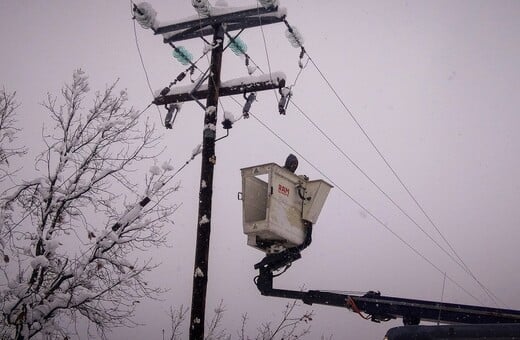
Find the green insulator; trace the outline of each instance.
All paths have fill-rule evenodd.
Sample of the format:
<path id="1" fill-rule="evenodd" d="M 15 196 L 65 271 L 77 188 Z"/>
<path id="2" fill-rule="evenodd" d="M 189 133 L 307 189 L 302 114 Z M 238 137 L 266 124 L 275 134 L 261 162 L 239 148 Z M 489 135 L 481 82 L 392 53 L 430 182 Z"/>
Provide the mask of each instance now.
<path id="1" fill-rule="evenodd" d="M 247 46 L 245 42 L 238 37 L 232 40 L 229 46 L 232 51 L 238 56 L 245 54 L 247 51 Z"/>
<path id="2" fill-rule="evenodd" d="M 175 48 L 172 53 L 173 57 L 177 59 L 182 65 L 187 65 L 191 63 L 193 58 L 192 54 L 186 49 L 184 47 L 180 46 L 180 47 Z"/>

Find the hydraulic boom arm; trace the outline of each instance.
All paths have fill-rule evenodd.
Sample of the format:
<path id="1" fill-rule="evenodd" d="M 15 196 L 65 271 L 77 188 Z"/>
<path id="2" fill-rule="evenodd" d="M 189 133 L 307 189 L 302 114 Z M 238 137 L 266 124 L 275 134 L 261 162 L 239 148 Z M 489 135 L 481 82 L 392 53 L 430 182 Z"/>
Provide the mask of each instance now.
<path id="1" fill-rule="evenodd" d="M 305 304 L 321 304 L 347 308 L 363 316 L 362 312 L 368 315 L 364 317 L 375 322 L 387 321 L 393 319 L 402 318 L 405 325 L 417 325 L 421 320 L 448 323 L 481 324 L 512 323 L 520 323 L 520 311 L 515 310 L 466 305 L 401 298 L 382 295 L 378 292 L 369 292 L 362 296 L 314 290 L 304 291 L 285 290 L 273 288 L 273 272 L 289 265 L 294 261 L 301 257 L 300 252 L 289 249 L 281 253 L 268 255 L 254 267 L 260 270 L 255 282 L 262 295 L 302 300 Z"/>

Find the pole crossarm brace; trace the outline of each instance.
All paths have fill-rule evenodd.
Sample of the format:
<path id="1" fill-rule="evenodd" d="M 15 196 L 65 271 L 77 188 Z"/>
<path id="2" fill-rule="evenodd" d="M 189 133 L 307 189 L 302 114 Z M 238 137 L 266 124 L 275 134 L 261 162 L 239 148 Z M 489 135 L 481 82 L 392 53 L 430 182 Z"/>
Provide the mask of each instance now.
<path id="1" fill-rule="evenodd" d="M 157 27 L 154 31 L 155 34 L 162 34 L 164 39 L 164 43 L 168 43 L 195 38 L 203 36 L 213 35 L 215 25 L 225 25 L 226 32 L 264 25 L 282 22 L 286 16 L 287 12 L 285 8 L 273 7 L 267 9 L 263 7 L 255 7 L 233 12 L 228 12 L 231 10 L 237 10 L 232 8 L 228 9 L 223 14 L 211 16 L 206 18 L 196 18 L 181 22 L 172 23 Z"/>
<path id="2" fill-rule="evenodd" d="M 244 77 L 222 82 L 218 92 L 220 97 L 232 95 L 238 95 L 247 92 L 255 92 L 280 88 L 286 82 L 286 75 L 282 72 L 275 72 L 275 73 L 253 77 Z M 163 105 L 172 103 L 183 102 L 207 98 L 209 92 L 207 83 L 197 88 L 193 85 L 174 87 L 171 89 L 170 93 L 164 96 L 159 95 L 154 99 L 153 103 L 157 105 Z"/>

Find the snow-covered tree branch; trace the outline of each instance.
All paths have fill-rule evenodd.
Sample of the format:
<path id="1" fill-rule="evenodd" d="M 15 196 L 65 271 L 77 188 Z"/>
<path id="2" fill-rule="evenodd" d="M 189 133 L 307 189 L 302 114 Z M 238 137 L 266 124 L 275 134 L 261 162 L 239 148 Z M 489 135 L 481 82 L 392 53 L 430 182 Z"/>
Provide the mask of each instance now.
<path id="1" fill-rule="evenodd" d="M 300 306 L 299 302 L 295 300 L 285 305 L 280 317 L 275 321 L 264 322 L 253 331 L 247 331 L 249 318 L 247 314 L 242 314 L 241 319 L 242 321 L 240 329 L 236 331 L 236 335 L 228 332 L 227 330 L 222 328 L 223 319 L 226 311 L 222 300 L 214 310 L 214 313 L 206 328 L 205 340 L 228 340 L 232 339 L 247 340 L 279 340 L 289 339 L 294 340 L 303 339 L 310 334 L 311 324 L 315 312 L 306 310 L 302 312 L 299 308 Z M 181 306 L 177 311 L 170 307 L 169 313 L 171 333 L 169 335 L 169 340 L 183 340 L 181 328 L 186 319 L 188 310 Z M 165 331 L 163 330 L 163 336 Z"/>
<path id="2" fill-rule="evenodd" d="M 0 91 L 0 183 L 2 183 L 10 176 L 17 172 L 11 168 L 9 161 L 14 157 L 25 155 L 25 149 L 21 147 L 17 147 L 13 144 L 16 138 L 16 135 L 19 130 L 16 125 L 16 113 L 19 105 L 16 101 L 16 93 L 8 93 L 3 87 Z"/>
<path id="3" fill-rule="evenodd" d="M 165 241 L 165 230 L 176 207 L 165 200 L 175 191 L 175 187 L 165 185 L 172 167 L 166 162 L 160 167 L 154 164 L 158 151 L 153 126 L 140 118 L 140 112 L 125 108 L 127 97 L 126 91 L 116 92 L 116 82 L 94 95 L 93 103 L 87 108 L 89 89 L 88 79 L 82 70 L 76 70 L 70 84 L 65 85 L 59 98 L 49 94 L 42 105 L 50 115 L 53 125 L 43 129 L 43 151 L 36 157 L 35 168 L 37 173 L 33 179 L 20 182 L 2 195 L 0 203 L 0 276 L 0 307 L 2 311 L 0 339 L 28 339 L 38 334 L 54 338 L 67 336 L 71 325 L 81 320 L 91 323 L 102 337 L 112 328 L 131 324 L 135 306 L 142 298 L 154 298 L 161 290 L 146 285 L 145 274 L 156 266 L 143 252 L 152 247 L 163 245 Z M 1 133 L 11 140 L 15 130 L 11 115 L 15 108 L 14 95 L 7 95 L 4 90 L 0 95 Z M 138 176 L 137 165 L 147 168 L 153 165 L 143 178 Z M 2 156 L 7 150 L 4 138 L 0 137 Z"/>

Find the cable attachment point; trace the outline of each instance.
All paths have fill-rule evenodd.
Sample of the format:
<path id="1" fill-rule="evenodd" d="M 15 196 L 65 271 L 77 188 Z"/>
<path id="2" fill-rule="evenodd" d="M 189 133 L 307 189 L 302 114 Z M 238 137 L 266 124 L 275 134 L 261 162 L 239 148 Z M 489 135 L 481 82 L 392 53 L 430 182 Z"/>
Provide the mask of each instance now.
<path id="1" fill-rule="evenodd" d="M 139 14 L 137 15 L 143 16 L 144 14 L 144 12 L 140 9 L 139 8 L 134 2 L 133 4 L 133 12 Z M 131 19 L 136 19 L 136 18 L 135 14 L 134 17 Z"/>
<path id="2" fill-rule="evenodd" d="M 288 106 L 292 93 L 290 88 L 285 86 L 285 80 L 282 79 L 279 83 L 279 92 L 280 96 L 281 96 L 278 104 L 279 112 L 282 116 L 286 114 L 286 110 Z"/>
<path id="3" fill-rule="evenodd" d="M 303 69 L 304 68 L 303 59 L 306 53 L 305 47 L 301 46 L 301 52 L 300 52 L 298 64 L 300 69 Z"/>
<path id="4" fill-rule="evenodd" d="M 229 45 L 229 47 L 233 52 L 236 56 L 246 55 L 247 51 L 247 45 L 243 40 L 238 37 L 231 37 L 231 41 Z"/>
<path id="5" fill-rule="evenodd" d="M 304 68 L 303 59 L 306 53 L 304 46 L 304 39 L 302 35 L 299 31 L 295 26 L 291 26 L 285 18 L 284 17 L 283 21 L 287 28 L 285 34 L 291 45 L 296 48 L 300 48 L 301 50 L 299 57 L 299 66 L 302 70 Z"/>
<path id="6" fill-rule="evenodd" d="M 157 13 L 150 4 L 146 2 L 143 2 L 137 5 L 133 4 L 133 10 L 134 18 L 142 27 L 146 29 L 153 28 L 156 22 Z"/>
<path id="7" fill-rule="evenodd" d="M 211 14 L 211 7 L 212 7 L 208 0 L 192 0 L 192 5 L 197 12 L 201 17 L 209 17 Z"/>
<path id="8" fill-rule="evenodd" d="M 257 93 L 253 92 L 248 95 L 247 96 L 245 91 L 243 95 L 246 101 L 243 107 L 243 117 L 244 119 L 248 119 L 249 118 L 249 114 L 253 101 L 257 100 L 256 99 L 256 94 Z"/>
<path id="9" fill-rule="evenodd" d="M 166 129 L 172 129 L 173 125 L 178 113 L 180 112 L 182 105 L 183 104 L 178 102 L 176 103 L 172 103 L 168 105 L 166 105 L 166 109 L 168 110 L 167 114 L 165 118 L 165 125 Z"/>
<path id="10" fill-rule="evenodd" d="M 193 55 L 184 47 L 182 46 L 177 47 L 176 45 L 172 53 L 173 57 L 179 61 L 182 65 L 185 65 L 192 64 Z"/>
<path id="11" fill-rule="evenodd" d="M 279 6 L 278 5 L 278 0 L 258 0 L 261 5 L 265 8 L 267 9 L 271 8 Z"/>
<path id="12" fill-rule="evenodd" d="M 222 122 L 223 128 L 227 130 L 231 129 L 233 124 L 236 120 L 232 113 L 228 111 L 224 111 L 224 118 Z"/>
<path id="13" fill-rule="evenodd" d="M 193 79 L 193 76 L 195 72 L 195 65 L 193 65 L 188 69 L 190 76 L 190 80 L 193 84 L 194 83 L 196 82 L 197 81 Z"/>
<path id="14" fill-rule="evenodd" d="M 248 54 L 245 54 L 245 64 L 247 68 L 248 72 L 249 75 L 253 75 L 253 73 L 259 68 L 255 65 L 250 63 L 250 58 Z"/>
<path id="15" fill-rule="evenodd" d="M 160 95 L 164 97 L 165 96 L 170 92 L 170 88 L 169 86 L 164 88 L 163 88 L 160 93 Z"/>
<path id="16" fill-rule="evenodd" d="M 193 74 L 195 69 L 193 65 L 192 64 L 187 70 L 180 73 L 173 82 L 172 82 L 166 87 L 161 90 L 160 95 L 164 97 L 165 96 L 170 92 L 172 86 L 183 80 L 186 76 L 186 73 L 189 72 L 191 73 L 189 74 Z"/>
<path id="17" fill-rule="evenodd" d="M 174 82 L 175 83 L 182 81 L 186 76 L 186 71 L 185 73 L 184 71 L 180 73 L 176 78 Z"/>

